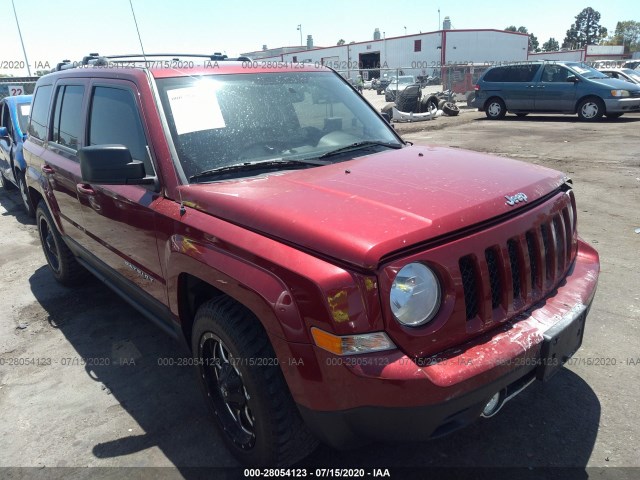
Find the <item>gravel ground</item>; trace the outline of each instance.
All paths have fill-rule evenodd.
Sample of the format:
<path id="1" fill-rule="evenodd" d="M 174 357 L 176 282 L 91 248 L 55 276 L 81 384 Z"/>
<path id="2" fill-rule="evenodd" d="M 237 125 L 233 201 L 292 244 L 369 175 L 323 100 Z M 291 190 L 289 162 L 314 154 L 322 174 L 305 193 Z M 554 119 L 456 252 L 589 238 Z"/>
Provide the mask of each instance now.
<path id="1" fill-rule="evenodd" d="M 167 467 L 159 470 L 135 470 L 136 476 L 154 478 L 191 478 L 202 472 L 193 467 L 233 467 L 238 465 L 222 445 L 204 406 L 193 371 L 189 367 L 163 366 L 164 359 L 180 359 L 186 353 L 95 279 L 78 289 L 60 287 L 48 272 L 33 222 L 22 211 L 17 190 L 0 192 L 0 284 L 3 288 L 0 322 L 0 478 L 95 478 L 115 478 L 135 473 L 128 469 L 74 469 L 78 467 Z M 530 116 L 523 119 L 510 116 L 503 121 L 487 121 L 479 112 L 464 112 L 455 117 L 395 127 L 410 141 L 477 150 L 545 165 L 568 172 L 574 178 L 579 214 L 579 232 L 601 253 L 602 275 L 581 350 L 576 355 L 576 361 L 546 384 L 534 384 L 490 420 L 483 420 L 446 438 L 418 444 L 371 445 L 340 453 L 321 446 L 302 466 L 347 467 L 363 466 L 432 468 L 437 467 L 520 467 L 522 475 L 534 467 L 576 467 L 584 478 L 640 478 L 640 421 L 636 416 L 640 379 L 640 261 L 638 257 L 640 236 L 633 231 L 640 226 L 640 162 L 640 116 L 626 116 L 616 121 L 581 123 L 571 116 Z M 373 102 L 378 101 L 374 92 L 367 91 L 364 96 Z M 33 467 L 14 470 L 1 467 Z"/>

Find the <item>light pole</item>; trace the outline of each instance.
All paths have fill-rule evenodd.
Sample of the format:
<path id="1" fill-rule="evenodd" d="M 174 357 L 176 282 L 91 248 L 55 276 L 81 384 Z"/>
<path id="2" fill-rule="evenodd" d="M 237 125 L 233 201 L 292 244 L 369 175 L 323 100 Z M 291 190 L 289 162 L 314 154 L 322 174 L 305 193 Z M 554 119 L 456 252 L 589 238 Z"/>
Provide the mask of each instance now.
<path id="1" fill-rule="evenodd" d="M 405 32 L 405 37 L 407 34 L 407 27 L 405 26 L 403 27 Z"/>
<path id="2" fill-rule="evenodd" d="M 441 28 L 440 15 L 440 10 L 438 7 L 438 29 L 439 31 L 442 27 Z"/>
<path id="3" fill-rule="evenodd" d="M 17 26 L 21 44 L 23 52 L 25 58 L 25 62 L 29 76 L 31 76 L 30 66 L 28 61 L 27 56 L 22 37 L 21 32 L 15 7 L 14 1 L 12 0 L 12 4 L 15 18 Z"/>
<path id="4" fill-rule="evenodd" d="M 300 33 L 300 45 L 303 46 L 302 33 L 302 28 L 301 24 L 298 24 L 297 27 L 297 29 Z"/>

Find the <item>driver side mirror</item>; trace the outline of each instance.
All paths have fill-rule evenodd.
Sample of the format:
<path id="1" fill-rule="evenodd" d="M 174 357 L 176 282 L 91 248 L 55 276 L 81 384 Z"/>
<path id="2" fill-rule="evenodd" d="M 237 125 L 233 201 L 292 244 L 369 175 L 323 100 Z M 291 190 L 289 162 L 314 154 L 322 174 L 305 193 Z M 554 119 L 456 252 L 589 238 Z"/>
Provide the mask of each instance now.
<path id="1" fill-rule="evenodd" d="M 0 138 L 10 137 L 9 136 L 8 130 L 6 127 L 2 126 L 1 128 L 0 126 Z"/>
<path id="2" fill-rule="evenodd" d="M 146 177 L 143 162 L 132 159 L 129 149 L 123 145 L 98 145 L 84 147 L 78 151 L 80 162 L 82 180 L 90 184 L 121 185 L 139 185 L 156 183 L 153 177 Z"/>
<path id="3" fill-rule="evenodd" d="M 567 82 L 574 83 L 574 84 L 579 82 L 579 81 L 578 77 L 574 75 L 571 75 L 566 78 L 566 80 Z"/>

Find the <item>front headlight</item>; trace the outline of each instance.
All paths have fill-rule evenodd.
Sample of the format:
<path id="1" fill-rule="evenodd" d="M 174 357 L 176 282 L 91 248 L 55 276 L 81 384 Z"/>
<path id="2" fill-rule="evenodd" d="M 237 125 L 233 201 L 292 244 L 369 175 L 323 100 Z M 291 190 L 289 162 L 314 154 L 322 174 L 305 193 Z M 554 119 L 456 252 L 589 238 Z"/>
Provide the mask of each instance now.
<path id="1" fill-rule="evenodd" d="M 623 90 L 619 89 L 617 90 L 611 90 L 611 95 L 614 97 L 629 97 L 630 95 L 629 91 L 627 90 Z"/>
<path id="2" fill-rule="evenodd" d="M 422 325 L 433 319 L 439 308 L 441 298 L 439 282 L 432 270 L 420 263 L 412 263 L 403 267 L 398 273 L 392 285 L 390 295 L 390 307 L 395 317 L 401 324 L 414 327 Z"/>

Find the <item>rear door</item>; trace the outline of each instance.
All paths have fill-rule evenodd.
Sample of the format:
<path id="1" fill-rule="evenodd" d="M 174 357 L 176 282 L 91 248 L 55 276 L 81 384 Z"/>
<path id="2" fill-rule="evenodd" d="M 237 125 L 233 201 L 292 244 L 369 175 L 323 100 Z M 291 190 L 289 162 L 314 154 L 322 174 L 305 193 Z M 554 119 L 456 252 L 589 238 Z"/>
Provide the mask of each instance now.
<path id="1" fill-rule="evenodd" d="M 91 253 L 123 278 L 143 289 L 161 303 L 167 303 L 165 285 L 156 244 L 154 204 L 162 199 L 152 185 L 91 185 L 79 179 L 77 189 L 82 207 L 85 236 L 84 243 Z M 155 176 L 155 171 L 152 162 L 141 108 L 138 101 L 139 93 L 134 83 L 127 81 L 94 79 L 91 84 L 89 99 L 86 138 L 87 145 L 121 144 L 128 147 L 134 160 L 143 160 L 147 176 Z"/>
<path id="2" fill-rule="evenodd" d="M 578 84 L 567 80 L 572 76 L 577 76 L 565 66 L 557 64 L 550 63 L 543 66 L 541 77 L 537 83 L 536 87 L 535 110 L 539 111 L 560 112 L 574 112 L 576 99 L 577 85 Z"/>
<path id="3" fill-rule="evenodd" d="M 82 133 L 84 126 L 83 113 L 86 101 L 87 81 L 83 79 L 63 79 L 54 86 L 40 86 L 37 92 L 29 131 L 34 143 L 43 147 L 37 155 L 41 161 L 40 169 L 55 200 L 51 207 L 55 214 L 59 216 L 63 233 L 75 241 L 82 240 L 81 223 L 81 212 L 76 189 L 80 176 L 80 168 L 77 152 L 83 146 Z M 53 100 L 49 114 L 41 111 L 45 107 L 46 101 L 53 93 Z M 42 101 L 37 97 L 42 94 Z"/>
<path id="4" fill-rule="evenodd" d="M 536 93 L 534 81 L 535 75 L 539 68 L 539 64 L 526 64 L 522 65 L 513 65 L 502 67 L 498 67 L 487 72 L 483 82 L 491 82 L 488 89 L 494 92 L 504 100 L 509 111 L 518 110 L 531 111 L 534 107 L 534 101 Z M 493 93 L 488 93 L 489 98 Z"/>

